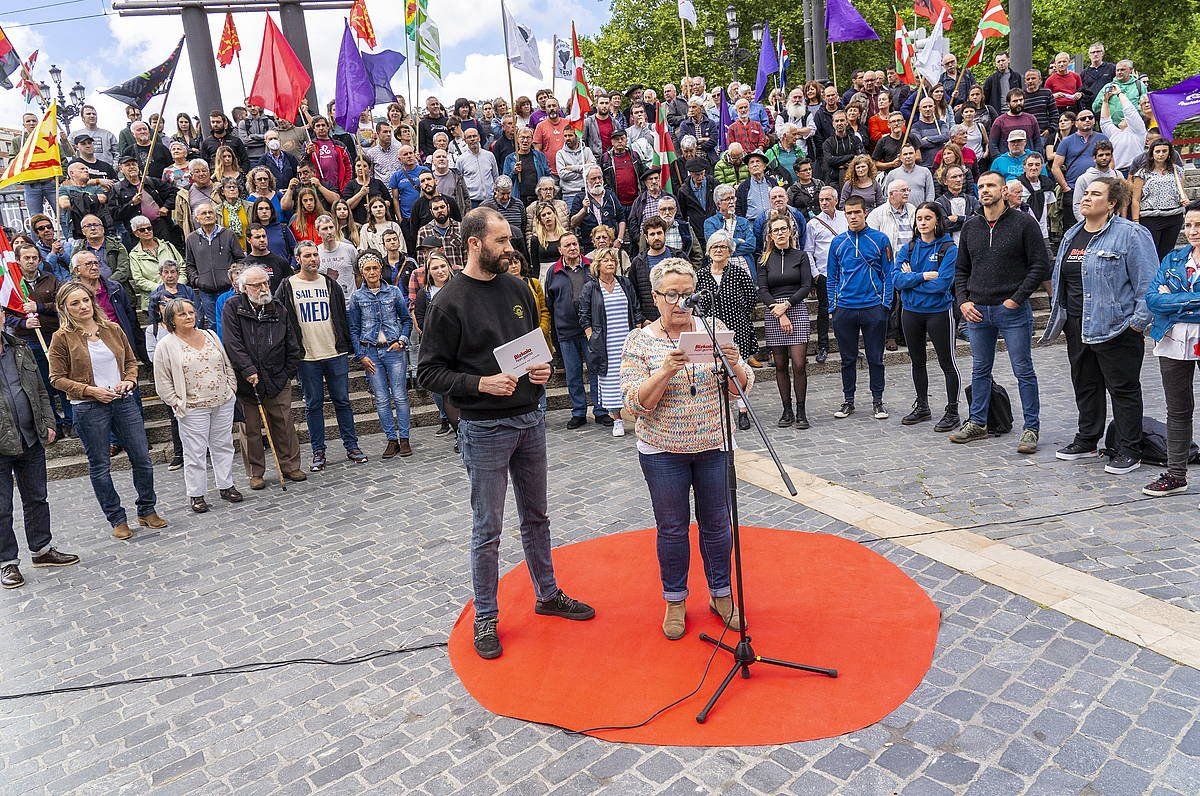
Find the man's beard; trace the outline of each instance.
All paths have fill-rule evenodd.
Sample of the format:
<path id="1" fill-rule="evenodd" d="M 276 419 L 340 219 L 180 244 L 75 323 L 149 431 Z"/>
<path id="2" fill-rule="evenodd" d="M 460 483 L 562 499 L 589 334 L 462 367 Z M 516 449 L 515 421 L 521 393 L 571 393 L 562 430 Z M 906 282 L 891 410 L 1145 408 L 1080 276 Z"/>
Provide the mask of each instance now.
<path id="1" fill-rule="evenodd" d="M 273 299 L 272 294 L 268 291 L 258 294 L 253 294 L 247 293 L 245 294 L 251 303 L 259 307 L 267 306 Z"/>
<path id="2" fill-rule="evenodd" d="M 447 215 L 441 216 L 435 215 L 434 219 L 437 224 L 443 226 L 448 222 L 449 216 Z"/>
<path id="3" fill-rule="evenodd" d="M 506 273 L 509 271 L 511 260 L 507 253 L 494 254 L 487 252 L 481 252 L 479 260 L 480 264 L 484 271 L 497 275 Z"/>
<path id="4" fill-rule="evenodd" d="M 799 123 L 803 121 L 807 113 L 807 106 L 803 103 L 793 104 L 789 102 L 786 106 L 786 111 L 789 122 L 795 123 Z"/>

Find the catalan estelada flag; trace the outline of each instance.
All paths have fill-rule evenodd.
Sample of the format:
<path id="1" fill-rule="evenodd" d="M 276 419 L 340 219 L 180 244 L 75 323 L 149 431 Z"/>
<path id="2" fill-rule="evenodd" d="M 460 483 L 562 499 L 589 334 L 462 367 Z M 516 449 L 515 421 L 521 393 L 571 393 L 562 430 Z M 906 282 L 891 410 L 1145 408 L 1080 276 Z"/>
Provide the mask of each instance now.
<path id="1" fill-rule="evenodd" d="M 13 84 L 9 78 L 21 67 L 21 60 L 8 36 L 0 28 L 0 86 L 7 89 L 13 88 Z"/>
<path id="2" fill-rule="evenodd" d="M 60 177 L 62 173 L 62 167 L 56 118 L 57 104 L 52 101 L 45 114 L 33 132 L 0 176 L 0 188 L 13 184 Z"/>

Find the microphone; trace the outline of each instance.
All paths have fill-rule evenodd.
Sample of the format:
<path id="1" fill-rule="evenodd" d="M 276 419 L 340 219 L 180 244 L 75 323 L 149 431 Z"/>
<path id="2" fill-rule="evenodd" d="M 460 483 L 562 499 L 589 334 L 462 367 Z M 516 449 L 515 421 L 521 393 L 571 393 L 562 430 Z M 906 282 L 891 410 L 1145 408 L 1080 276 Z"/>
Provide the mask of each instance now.
<path id="1" fill-rule="evenodd" d="M 681 306 L 685 309 L 704 309 L 709 303 L 712 297 L 710 291 L 706 289 L 696 292 L 681 299 Z"/>

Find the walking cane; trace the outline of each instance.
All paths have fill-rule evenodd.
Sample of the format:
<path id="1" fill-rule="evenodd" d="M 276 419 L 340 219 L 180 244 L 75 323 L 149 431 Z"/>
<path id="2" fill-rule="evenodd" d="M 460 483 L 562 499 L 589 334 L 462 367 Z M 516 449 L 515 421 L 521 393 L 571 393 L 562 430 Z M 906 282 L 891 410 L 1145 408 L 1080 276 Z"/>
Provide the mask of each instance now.
<path id="1" fill-rule="evenodd" d="M 287 491 L 285 479 L 278 452 L 273 440 L 263 405 L 261 396 L 259 396 L 256 388 L 255 395 L 257 401 L 257 405 L 263 429 L 264 430 L 276 464 L 282 491 Z"/>

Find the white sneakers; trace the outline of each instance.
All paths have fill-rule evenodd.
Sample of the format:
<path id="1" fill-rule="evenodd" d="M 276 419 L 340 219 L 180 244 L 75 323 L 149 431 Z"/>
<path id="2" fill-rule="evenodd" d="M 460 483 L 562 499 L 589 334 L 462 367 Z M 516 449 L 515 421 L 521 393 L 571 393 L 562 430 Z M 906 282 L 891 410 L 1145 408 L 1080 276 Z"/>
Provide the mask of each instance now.
<path id="1" fill-rule="evenodd" d="M 623 437 L 625 434 L 625 429 L 623 420 L 619 419 L 615 419 L 612 428 L 612 437 Z"/>

